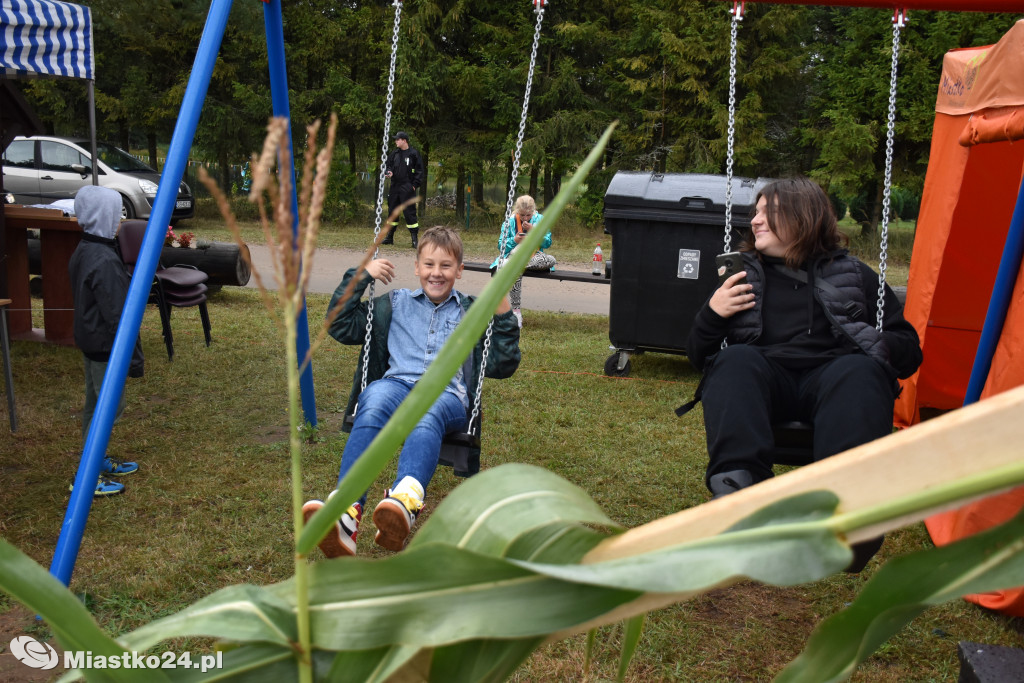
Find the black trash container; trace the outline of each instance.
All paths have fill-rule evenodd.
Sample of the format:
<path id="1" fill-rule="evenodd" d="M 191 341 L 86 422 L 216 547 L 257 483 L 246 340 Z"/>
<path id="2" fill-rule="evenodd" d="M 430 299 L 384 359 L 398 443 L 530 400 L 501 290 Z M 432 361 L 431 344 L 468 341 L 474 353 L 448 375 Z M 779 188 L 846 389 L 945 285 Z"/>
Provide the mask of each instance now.
<path id="1" fill-rule="evenodd" d="M 722 175 L 684 174 L 654 174 L 646 172 L 619 172 L 613 177 L 604 197 L 605 231 L 612 235 L 614 244 L 611 283 L 609 337 L 615 351 L 605 363 L 605 374 L 623 376 L 630 374 L 630 355 L 648 351 L 683 354 L 695 314 L 718 285 L 715 258 L 724 248 L 726 177 Z M 749 227 L 756 194 L 770 179 L 734 178 L 732 182 L 732 250 L 738 249 L 741 231 Z"/>

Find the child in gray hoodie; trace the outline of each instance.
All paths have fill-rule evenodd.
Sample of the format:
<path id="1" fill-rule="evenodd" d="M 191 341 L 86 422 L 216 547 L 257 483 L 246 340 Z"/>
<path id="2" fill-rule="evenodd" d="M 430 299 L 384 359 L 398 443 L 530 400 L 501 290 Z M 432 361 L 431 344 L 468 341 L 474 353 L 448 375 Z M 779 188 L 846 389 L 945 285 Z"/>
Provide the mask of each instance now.
<path id="1" fill-rule="evenodd" d="M 128 290 L 130 278 L 117 251 L 115 237 L 120 224 L 122 200 L 117 191 L 97 186 L 84 186 L 75 196 L 75 214 L 84 234 L 69 263 L 69 272 L 74 301 L 74 340 L 84 357 L 85 373 L 85 403 L 82 419 L 83 442 L 87 436 Z M 106 455 L 95 491 L 96 496 L 116 495 L 125 491 L 122 483 L 111 480 L 109 476 L 123 476 L 137 471 L 137 463 L 120 461 Z M 130 377 L 142 377 L 144 360 L 140 343 L 137 338 L 129 372 Z M 121 416 L 125 406 L 123 390 L 115 421 Z"/>

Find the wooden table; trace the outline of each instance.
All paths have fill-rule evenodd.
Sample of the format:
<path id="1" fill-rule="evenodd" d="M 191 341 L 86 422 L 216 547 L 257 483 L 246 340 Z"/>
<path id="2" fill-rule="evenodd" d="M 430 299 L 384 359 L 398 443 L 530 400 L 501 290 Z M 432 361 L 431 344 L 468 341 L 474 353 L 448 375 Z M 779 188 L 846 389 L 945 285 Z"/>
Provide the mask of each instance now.
<path id="1" fill-rule="evenodd" d="M 4 218 L 6 234 L 8 284 L 8 296 L 13 300 L 7 315 L 11 337 L 15 339 L 43 341 L 66 345 L 74 345 L 73 332 L 73 298 L 68 268 L 69 261 L 81 239 L 82 231 L 75 218 L 64 216 L 61 210 L 33 208 L 16 205 L 4 205 Z M 40 230 L 41 270 L 43 289 L 44 329 L 32 328 L 27 239 L 28 229 Z"/>

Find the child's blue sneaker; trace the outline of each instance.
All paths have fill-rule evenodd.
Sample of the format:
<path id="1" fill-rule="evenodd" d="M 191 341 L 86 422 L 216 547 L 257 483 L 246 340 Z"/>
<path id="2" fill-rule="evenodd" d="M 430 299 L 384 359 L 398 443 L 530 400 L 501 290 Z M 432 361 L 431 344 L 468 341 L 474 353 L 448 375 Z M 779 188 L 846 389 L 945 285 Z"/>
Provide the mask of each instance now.
<path id="1" fill-rule="evenodd" d="M 107 476 L 100 475 L 97 482 L 94 492 L 94 497 L 104 497 L 116 495 L 123 493 L 125 489 L 124 484 L 110 480 Z M 74 483 L 69 484 L 69 491 L 73 491 Z"/>
<path id="2" fill-rule="evenodd" d="M 105 475 L 116 476 L 124 476 L 135 472 L 140 468 L 136 462 L 124 461 L 107 456 L 103 461 L 101 473 Z"/>

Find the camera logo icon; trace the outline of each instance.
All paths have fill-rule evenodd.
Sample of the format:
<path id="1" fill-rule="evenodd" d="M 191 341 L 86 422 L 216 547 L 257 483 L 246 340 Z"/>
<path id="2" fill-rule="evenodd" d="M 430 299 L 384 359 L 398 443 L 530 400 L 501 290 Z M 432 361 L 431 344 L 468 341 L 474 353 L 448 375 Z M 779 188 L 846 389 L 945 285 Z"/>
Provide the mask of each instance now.
<path id="1" fill-rule="evenodd" d="M 14 657 L 24 664 L 32 668 L 47 670 L 56 667 L 58 663 L 58 656 L 54 648 L 47 643 L 41 642 L 28 635 L 14 637 L 10 643 L 10 650 Z"/>

